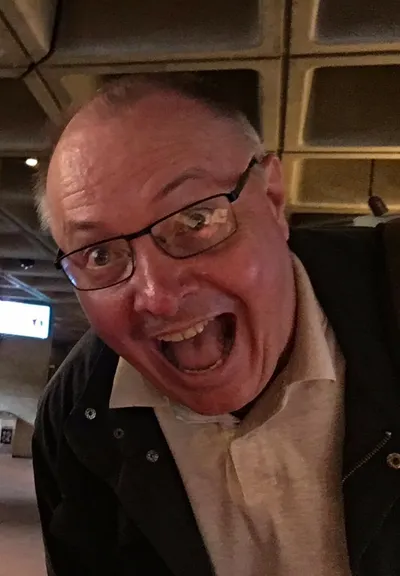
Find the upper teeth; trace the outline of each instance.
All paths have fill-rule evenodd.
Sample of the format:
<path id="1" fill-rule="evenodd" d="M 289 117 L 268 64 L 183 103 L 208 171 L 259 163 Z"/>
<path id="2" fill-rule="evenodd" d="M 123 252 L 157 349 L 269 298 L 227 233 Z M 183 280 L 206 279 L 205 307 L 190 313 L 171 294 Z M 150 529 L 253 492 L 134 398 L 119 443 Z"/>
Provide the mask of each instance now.
<path id="1" fill-rule="evenodd" d="M 200 322 L 182 332 L 178 332 L 167 334 L 157 337 L 158 340 L 169 342 L 176 342 L 189 339 L 194 337 L 202 332 L 209 322 L 208 320 L 206 321 Z"/>

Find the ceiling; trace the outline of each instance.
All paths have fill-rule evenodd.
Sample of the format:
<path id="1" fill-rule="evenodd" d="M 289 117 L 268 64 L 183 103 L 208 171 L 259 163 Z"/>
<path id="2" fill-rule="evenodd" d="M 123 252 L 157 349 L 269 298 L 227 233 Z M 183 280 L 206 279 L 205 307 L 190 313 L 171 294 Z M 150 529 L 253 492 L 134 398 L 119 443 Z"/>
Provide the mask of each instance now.
<path id="1" fill-rule="evenodd" d="M 49 124 L 58 124 L 66 107 L 86 101 L 107 78 L 117 75 L 141 72 L 195 72 L 203 75 L 214 89 L 227 95 L 245 111 L 262 132 L 267 150 L 279 153 L 282 157 L 288 197 L 288 211 L 296 222 L 368 212 L 368 194 L 380 194 L 391 210 L 400 211 L 400 116 L 399 112 L 400 76 L 400 13 L 397 0 L 193 0 L 150 0 L 132 3 L 125 0 L 9 0 L 0 2 L 0 298 L 49 302 L 53 305 L 54 337 L 59 342 L 74 342 L 86 328 L 86 322 L 69 284 L 52 265 L 56 248 L 50 236 L 40 231 L 34 208 L 32 191 L 35 169 L 24 164 L 27 157 L 44 158 L 49 151 Z"/>

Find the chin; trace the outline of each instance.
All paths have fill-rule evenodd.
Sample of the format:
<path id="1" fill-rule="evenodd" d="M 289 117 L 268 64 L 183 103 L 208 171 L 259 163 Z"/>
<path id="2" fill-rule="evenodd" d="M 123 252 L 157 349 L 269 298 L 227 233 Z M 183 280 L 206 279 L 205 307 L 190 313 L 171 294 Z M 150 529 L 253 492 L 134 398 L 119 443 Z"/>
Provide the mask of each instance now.
<path id="1" fill-rule="evenodd" d="M 210 365 L 187 368 L 179 364 L 178 358 L 183 358 L 180 354 L 174 355 L 174 346 L 170 346 L 162 338 L 136 339 L 132 336 L 121 342 L 109 342 L 110 346 L 141 373 L 160 393 L 200 414 L 209 415 L 224 414 L 238 410 L 253 400 L 259 392 L 262 378 L 261 361 L 261 349 L 254 346 L 244 323 L 239 321 L 237 316 L 230 312 L 223 312 L 206 321 L 211 322 L 218 322 L 220 327 L 221 341 L 219 348 L 219 355 Z M 195 318 L 192 324 L 204 319 Z"/>
<path id="2" fill-rule="evenodd" d="M 196 373 L 185 373 L 156 356 L 151 355 L 151 361 L 138 368 L 148 380 L 164 395 L 168 396 L 172 401 L 183 405 L 200 414 L 211 416 L 225 414 L 238 410 L 253 400 L 261 392 L 260 379 L 252 368 L 250 358 L 243 364 L 243 355 L 234 347 L 224 362 L 202 374 Z"/>

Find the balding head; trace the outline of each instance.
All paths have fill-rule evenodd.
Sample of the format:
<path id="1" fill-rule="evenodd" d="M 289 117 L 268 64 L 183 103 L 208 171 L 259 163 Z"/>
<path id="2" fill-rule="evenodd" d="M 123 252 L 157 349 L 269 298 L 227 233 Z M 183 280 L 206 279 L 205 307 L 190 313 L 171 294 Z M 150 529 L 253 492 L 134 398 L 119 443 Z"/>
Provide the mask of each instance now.
<path id="1" fill-rule="evenodd" d="M 134 108 L 141 100 L 150 98 L 156 95 L 170 95 L 174 94 L 180 98 L 193 101 L 205 108 L 213 115 L 229 122 L 237 127 L 238 135 L 242 135 L 253 145 L 255 154 L 261 158 L 263 154 L 263 147 L 258 133 L 242 112 L 219 96 L 215 89 L 211 87 L 198 76 L 190 73 L 182 74 L 169 73 L 161 74 L 126 76 L 105 84 L 96 94 L 92 100 L 78 110 L 69 110 L 64 122 L 55 134 L 49 161 L 42 161 L 35 188 L 35 199 L 42 228 L 47 229 L 50 224 L 49 213 L 46 196 L 47 180 L 49 165 L 54 152 L 60 142 L 82 119 L 96 119 L 102 122 L 119 116 L 123 116 Z"/>

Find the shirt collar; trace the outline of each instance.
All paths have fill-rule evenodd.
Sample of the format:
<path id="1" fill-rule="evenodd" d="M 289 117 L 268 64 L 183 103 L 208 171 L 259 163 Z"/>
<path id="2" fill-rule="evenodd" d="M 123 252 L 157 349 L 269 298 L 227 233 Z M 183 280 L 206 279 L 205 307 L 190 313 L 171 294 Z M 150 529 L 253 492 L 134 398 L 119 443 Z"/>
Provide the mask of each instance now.
<path id="1" fill-rule="evenodd" d="M 280 382 L 286 387 L 295 382 L 318 380 L 330 380 L 335 381 L 336 377 L 334 365 L 334 347 L 327 337 L 327 332 L 330 328 L 326 318 L 316 298 L 306 271 L 298 258 L 293 254 L 293 263 L 296 282 L 297 296 L 297 317 L 294 346 L 288 363 L 282 374 L 278 377 Z M 162 394 L 131 365 L 121 357 L 115 374 L 109 408 L 140 407 L 158 408 L 170 405 L 179 419 L 194 423 L 218 422 L 228 426 L 237 424 L 239 420 L 229 414 L 220 416 L 205 416 L 195 413 L 186 407 L 175 404 Z"/>
<path id="2" fill-rule="evenodd" d="M 110 408 L 122 408 L 131 406 L 142 407 L 150 407 L 154 408 L 164 406 L 169 404 L 169 399 L 163 395 L 148 381 L 130 364 L 120 357 L 115 374 L 109 405 Z"/>
<path id="3" fill-rule="evenodd" d="M 284 373 L 286 383 L 291 384 L 296 382 L 318 380 L 336 380 L 335 357 L 337 346 L 333 332 L 323 311 L 316 297 L 308 275 L 303 265 L 297 256 L 293 255 L 293 262 L 295 275 L 297 299 L 296 326 L 292 353 Z"/>

